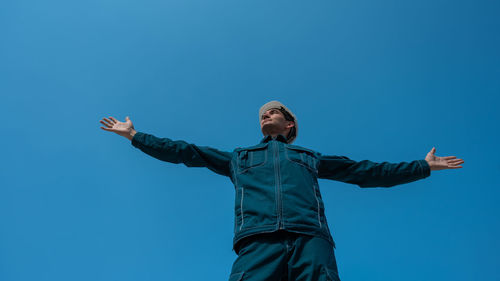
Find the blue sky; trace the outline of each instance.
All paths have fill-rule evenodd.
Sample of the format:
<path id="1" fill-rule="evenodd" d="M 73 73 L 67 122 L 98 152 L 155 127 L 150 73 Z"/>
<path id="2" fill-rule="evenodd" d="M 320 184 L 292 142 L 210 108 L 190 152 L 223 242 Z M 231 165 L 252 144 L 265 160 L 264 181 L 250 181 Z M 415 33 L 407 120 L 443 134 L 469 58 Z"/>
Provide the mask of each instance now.
<path id="1" fill-rule="evenodd" d="M 301 126 L 296 144 L 327 154 L 348 156 L 352 159 L 395 162 L 422 159 L 434 145 L 438 156 L 455 155 L 465 160 L 464 169 L 434 172 L 427 179 L 387 189 L 381 188 L 368 189 L 333 181 L 320 181 L 328 221 L 337 245 L 336 254 L 342 281 L 500 280 L 499 174 L 500 36 L 500 2 L 481 0 L 366 1 L 185 1 L 124 0 L 56 1 L 6 0 L 0 10 L 0 116 L 2 123 L 0 184 L 0 281 L 38 281 L 227 280 L 235 255 L 232 251 L 234 189 L 228 179 L 201 168 L 189 168 L 156 160 L 135 149 L 127 139 L 100 129 L 99 119 L 112 115 L 122 121 L 128 115 L 138 131 L 232 151 L 235 147 L 256 144 L 261 138 L 257 115 L 259 107 L 269 100 L 280 100 L 294 111 Z"/>

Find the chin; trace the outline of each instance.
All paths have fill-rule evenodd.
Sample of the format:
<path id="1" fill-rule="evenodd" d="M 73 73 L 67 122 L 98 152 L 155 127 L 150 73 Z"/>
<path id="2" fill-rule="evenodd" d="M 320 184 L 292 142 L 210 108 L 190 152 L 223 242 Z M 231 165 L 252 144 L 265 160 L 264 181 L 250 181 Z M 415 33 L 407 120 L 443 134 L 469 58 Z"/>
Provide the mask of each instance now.
<path id="1" fill-rule="evenodd" d="M 273 130 L 269 130 L 273 128 L 272 124 L 266 124 L 262 126 L 261 125 L 261 130 L 264 135 L 266 135 L 270 134 L 269 132 Z"/>

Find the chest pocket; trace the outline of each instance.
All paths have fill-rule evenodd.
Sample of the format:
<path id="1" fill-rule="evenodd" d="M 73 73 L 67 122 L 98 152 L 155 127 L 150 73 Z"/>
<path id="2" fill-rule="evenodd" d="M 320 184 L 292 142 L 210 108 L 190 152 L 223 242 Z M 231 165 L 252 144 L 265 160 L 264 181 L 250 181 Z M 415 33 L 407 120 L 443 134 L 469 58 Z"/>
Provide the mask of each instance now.
<path id="1" fill-rule="evenodd" d="M 303 166 L 315 173 L 317 172 L 317 158 L 314 152 L 310 150 L 298 147 L 291 146 L 287 146 L 285 150 L 286 156 L 287 159 L 292 162 Z"/>
<path id="2" fill-rule="evenodd" d="M 266 145 L 253 147 L 241 150 L 238 154 L 237 161 L 238 169 L 238 173 L 243 173 L 252 168 L 264 165 L 267 161 L 268 157 L 267 144 Z"/>

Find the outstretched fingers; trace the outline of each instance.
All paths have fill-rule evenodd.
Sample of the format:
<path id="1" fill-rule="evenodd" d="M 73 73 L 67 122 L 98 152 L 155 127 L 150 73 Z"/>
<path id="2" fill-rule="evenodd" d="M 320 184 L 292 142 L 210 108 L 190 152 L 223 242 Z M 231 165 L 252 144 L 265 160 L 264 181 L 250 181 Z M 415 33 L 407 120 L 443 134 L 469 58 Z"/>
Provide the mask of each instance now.
<path id="1" fill-rule="evenodd" d="M 113 119 L 115 118 L 110 117 L 109 119 L 107 118 L 103 118 L 103 120 L 104 120 L 110 124 L 113 125 L 116 123 Z"/>
<path id="2" fill-rule="evenodd" d="M 113 131 L 113 129 L 106 128 L 101 126 L 100 128 L 106 131 Z"/>
<path id="3" fill-rule="evenodd" d="M 448 164 L 457 165 L 463 164 L 465 162 L 461 159 L 457 159 L 457 160 L 448 161 Z"/>
<path id="4" fill-rule="evenodd" d="M 456 160 L 451 160 L 447 161 L 448 167 L 449 168 L 451 169 L 462 168 L 461 164 L 465 163 L 464 162 L 464 160 L 460 159 L 454 159 Z"/>
<path id="5" fill-rule="evenodd" d="M 110 121 L 105 118 L 102 119 L 104 120 L 100 120 L 100 123 L 104 125 L 108 128 L 114 127 L 113 126 L 113 125 Z"/>

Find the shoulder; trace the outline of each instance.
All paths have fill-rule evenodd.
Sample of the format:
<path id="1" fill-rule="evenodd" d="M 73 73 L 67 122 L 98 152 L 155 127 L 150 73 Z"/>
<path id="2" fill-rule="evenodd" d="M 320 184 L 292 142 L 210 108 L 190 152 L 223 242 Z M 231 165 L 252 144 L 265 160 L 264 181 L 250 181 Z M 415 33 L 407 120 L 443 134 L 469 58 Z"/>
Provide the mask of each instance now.
<path id="1" fill-rule="evenodd" d="M 306 152 L 312 154 L 319 155 L 319 153 L 311 149 L 296 145 L 287 144 L 284 146 L 288 149 L 300 151 Z"/>

